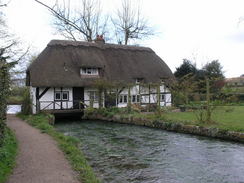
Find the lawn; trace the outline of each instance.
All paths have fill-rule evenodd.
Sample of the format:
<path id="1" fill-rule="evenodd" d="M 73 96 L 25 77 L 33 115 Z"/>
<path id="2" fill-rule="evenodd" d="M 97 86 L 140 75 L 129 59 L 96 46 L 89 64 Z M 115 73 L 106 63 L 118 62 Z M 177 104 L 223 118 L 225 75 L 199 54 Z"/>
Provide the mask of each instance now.
<path id="1" fill-rule="evenodd" d="M 181 122 L 189 124 L 195 124 L 203 126 L 208 126 L 221 128 L 222 129 L 244 132 L 244 106 L 224 106 L 222 107 L 217 107 L 213 112 L 213 116 L 212 118 L 215 123 L 213 124 L 209 124 L 199 123 L 197 120 L 197 112 L 195 111 L 181 112 L 168 112 L 164 114 L 165 118 L 170 120 L 171 121 Z"/>

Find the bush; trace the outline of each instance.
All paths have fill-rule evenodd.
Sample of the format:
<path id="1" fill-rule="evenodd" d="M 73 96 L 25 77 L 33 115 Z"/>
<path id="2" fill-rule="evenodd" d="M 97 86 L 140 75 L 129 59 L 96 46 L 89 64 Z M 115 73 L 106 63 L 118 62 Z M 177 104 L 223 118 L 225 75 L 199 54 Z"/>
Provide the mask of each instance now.
<path id="1" fill-rule="evenodd" d="M 15 159 L 17 152 L 17 142 L 15 137 L 13 133 L 7 128 L 6 128 L 4 136 L 4 138 L 2 146 L 0 148 L 0 183 L 1 183 L 5 182 L 7 178 L 10 174 L 15 165 Z"/>
<path id="2" fill-rule="evenodd" d="M 27 115 L 32 114 L 32 101 L 31 101 L 29 88 L 25 88 L 25 90 L 23 96 L 22 106 L 21 111 L 22 114 Z"/>

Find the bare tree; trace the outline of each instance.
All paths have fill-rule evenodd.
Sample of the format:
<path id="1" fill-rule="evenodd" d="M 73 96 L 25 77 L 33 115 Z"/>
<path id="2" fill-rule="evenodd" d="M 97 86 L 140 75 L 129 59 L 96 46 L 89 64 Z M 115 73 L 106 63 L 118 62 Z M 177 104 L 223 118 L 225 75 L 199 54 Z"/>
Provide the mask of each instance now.
<path id="1" fill-rule="evenodd" d="M 131 0 L 122 0 L 122 4 L 121 5 L 117 10 L 116 14 L 116 18 L 112 18 L 112 22 L 113 22 L 115 28 L 115 32 L 118 42 L 118 43 L 127 45 L 129 42 L 129 40 L 143 39 L 144 38 L 151 36 L 155 34 L 152 27 L 149 24 L 148 19 L 144 18 L 141 12 L 141 8 L 139 2 L 135 3 L 135 1 L 133 1 L 135 4 L 133 4 Z"/>
<path id="2" fill-rule="evenodd" d="M 108 18 L 103 16 L 102 15 L 101 7 L 99 0 L 81 0 L 78 8 L 76 9 L 72 8 L 70 0 L 65 0 L 61 3 L 57 0 L 53 6 L 50 6 L 38 0 L 35 1 L 48 9 L 52 14 L 54 18 L 54 25 L 57 31 L 63 36 L 68 39 L 75 40 L 73 41 L 81 40 L 85 40 L 90 42 L 95 39 L 98 34 L 103 36 L 106 32 Z"/>

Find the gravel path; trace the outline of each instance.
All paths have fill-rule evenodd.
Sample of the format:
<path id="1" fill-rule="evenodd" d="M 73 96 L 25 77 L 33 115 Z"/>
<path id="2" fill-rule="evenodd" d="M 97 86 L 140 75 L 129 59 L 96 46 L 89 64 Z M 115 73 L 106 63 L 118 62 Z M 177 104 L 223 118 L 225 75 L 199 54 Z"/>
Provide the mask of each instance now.
<path id="1" fill-rule="evenodd" d="M 58 149 L 57 144 L 51 137 L 46 134 L 42 133 L 38 130 L 32 127 L 18 118 L 13 115 L 8 115 L 7 125 L 15 132 L 17 139 L 19 143 L 19 152 L 17 158 L 17 164 L 12 175 L 10 177 L 7 183 L 79 183 L 79 181 L 75 179 L 76 176 L 68 162 L 65 158 L 61 150 Z"/>

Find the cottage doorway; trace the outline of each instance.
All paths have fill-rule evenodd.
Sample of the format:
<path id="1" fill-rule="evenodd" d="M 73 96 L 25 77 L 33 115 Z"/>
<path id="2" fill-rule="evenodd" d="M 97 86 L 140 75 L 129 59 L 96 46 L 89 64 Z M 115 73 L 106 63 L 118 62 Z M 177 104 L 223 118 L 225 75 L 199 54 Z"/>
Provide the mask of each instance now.
<path id="1" fill-rule="evenodd" d="M 76 109 L 83 109 L 84 107 L 84 105 L 82 104 L 84 101 L 84 88 L 82 87 L 73 87 L 73 108 Z"/>
<path id="2" fill-rule="evenodd" d="M 105 107 L 107 108 L 108 107 L 112 107 L 116 106 L 116 94 L 114 93 L 106 93 L 105 91 Z"/>

